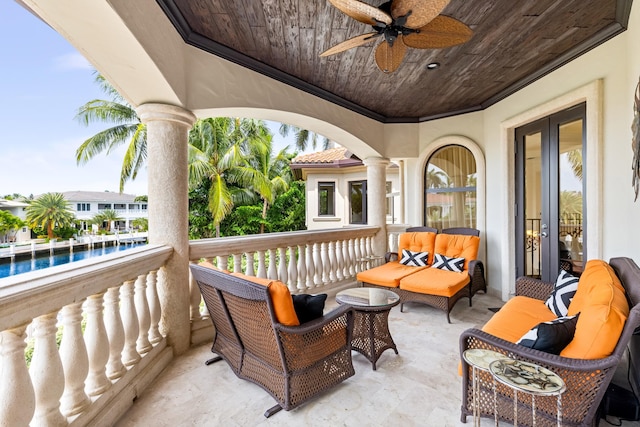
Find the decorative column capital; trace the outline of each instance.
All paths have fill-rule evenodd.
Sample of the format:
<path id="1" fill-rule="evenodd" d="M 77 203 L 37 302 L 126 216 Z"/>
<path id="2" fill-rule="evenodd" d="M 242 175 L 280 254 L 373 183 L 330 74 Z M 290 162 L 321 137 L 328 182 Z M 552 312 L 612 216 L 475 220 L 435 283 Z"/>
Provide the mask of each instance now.
<path id="1" fill-rule="evenodd" d="M 380 157 L 369 157 L 363 160 L 363 164 L 368 167 L 373 166 L 381 166 L 385 167 L 389 165 L 390 164 L 390 160 L 386 158 Z"/>
<path id="2" fill-rule="evenodd" d="M 167 104 L 153 103 L 147 103 L 139 106 L 136 110 L 136 112 L 143 123 L 148 123 L 154 121 L 170 121 L 185 125 L 189 128 L 194 124 L 197 118 L 192 112 L 181 107 Z"/>

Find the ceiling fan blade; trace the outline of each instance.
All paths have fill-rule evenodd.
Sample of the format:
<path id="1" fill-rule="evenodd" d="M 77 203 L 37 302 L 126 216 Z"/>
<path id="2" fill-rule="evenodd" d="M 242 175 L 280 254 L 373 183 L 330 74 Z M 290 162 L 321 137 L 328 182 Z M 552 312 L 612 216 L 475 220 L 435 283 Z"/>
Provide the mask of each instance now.
<path id="1" fill-rule="evenodd" d="M 410 47 L 420 49 L 436 49 L 449 47 L 467 42 L 471 37 L 473 32 L 467 25 L 456 19 L 446 16 L 440 15 L 424 26 L 419 28 L 419 32 L 409 34 L 403 37 L 405 44 Z"/>
<path id="2" fill-rule="evenodd" d="M 375 32 L 359 35 L 340 43 L 334 46 L 320 54 L 321 57 L 329 56 L 335 54 L 345 51 L 349 49 L 363 45 L 375 40 L 374 39 L 381 34 Z"/>
<path id="3" fill-rule="evenodd" d="M 391 16 L 395 19 L 406 15 L 411 12 L 404 26 L 408 28 L 416 29 L 422 27 L 438 16 L 443 9 L 449 4 L 450 0 L 393 0 L 391 4 Z"/>
<path id="4" fill-rule="evenodd" d="M 363 23 L 375 26 L 378 20 L 387 24 L 392 24 L 392 18 L 386 13 L 378 8 L 358 0 L 329 0 L 333 5 L 347 15 Z"/>
<path id="5" fill-rule="evenodd" d="M 394 42 L 392 46 L 385 41 L 380 44 L 376 50 L 375 55 L 375 60 L 378 67 L 383 73 L 391 73 L 397 70 L 401 63 L 405 55 L 406 47 L 402 40 L 401 34 Z"/>

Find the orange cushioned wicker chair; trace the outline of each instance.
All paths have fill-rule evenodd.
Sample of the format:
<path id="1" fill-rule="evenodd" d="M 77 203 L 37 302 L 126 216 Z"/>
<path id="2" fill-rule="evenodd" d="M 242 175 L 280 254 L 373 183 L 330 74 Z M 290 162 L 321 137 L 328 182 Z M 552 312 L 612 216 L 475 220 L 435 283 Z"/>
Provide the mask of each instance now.
<path id="1" fill-rule="evenodd" d="M 412 302 L 426 304 L 444 311 L 450 324 L 450 311 L 460 298 L 468 296 L 470 306 L 472 297 L 479 290 L 486 291 L 483 263 L 476 259 L 480 241 L 478 230 L 467 228 L 444 229 L 441 234 L 426 232 L 403 233 L 399 238 L 398 253 L 387 254 L 388 263 L 362 272 L 357 275 L 357 280 L 368 286 L 388 287 L 400 296 L 402 312 L 405 303 Z M 435 254 L 443 255 L 450 258 L 464 258 L 460 273 L 433 267 Z M 418 267 L 405 265 L 398 259 L 406 249 L 414 252 L 428 252 L 427 265 Z"/>
<path id="2" fill-rule="evenodd" d="M 319 318 L 300 325 L 292 304 L 288 289 L 283 283 L 236 274 L 230 274 L 203 266 L 191 265 L 191 272 L 200 289 L 215 329 L 212 351 L 219 356 L 209 359 L 208 364 L 224 359 L 238 377 L 254 382 L 271 394 L 278 404 L 266 411 L 264 415 L 268 417 L 282 409 L 290 410 L 354 375 L 351 354 L 352 312 L 350 306 L 340 306 Z"/>
<path id="3" fill-rule="evenodd" d="M 513 359 L 536 364 L 551 370 L 563 379 L 567 387 L 561 397 L 562 425 L 566 427 L 596 426 L 598 407 L 634 333 L 640 325 L 640 269 L 630 258 L 612 258 L 609 263 L 599 260 L 589 260 L 578 284 L 576 293 L 569 306 L 569 315 L 580 313 L 572 340 L 558 355 L 527 347 L 516 343 L 531 327 L 557 317 L 543 304 L 554 288 L 554 284 L 523 276 L 516 281 L 516 296 L 508 301 L 481 329 L 470 329 L 462 333 L 460 340 L 463 380 L 461 421 L 474 412 L 474 390 L 477 410 L 481 416 L 493 419 L 495 409 L 499 419 L 512 424 L 517 414 L 518 425 L 529 426 L 534 425 L 557 426 L 557 402 L 555 396 L 537 396 L 534 402 L 528 393 L 519 393 L 515 409 L 513 390 L 501 385 L 495 386 L 493 377 L 487 372 L 478 369 L 476 374 L 477 388 L 473 387 L 472 369 L 462 356 L 467 349 L 482 349 L 495 351 Z"/>

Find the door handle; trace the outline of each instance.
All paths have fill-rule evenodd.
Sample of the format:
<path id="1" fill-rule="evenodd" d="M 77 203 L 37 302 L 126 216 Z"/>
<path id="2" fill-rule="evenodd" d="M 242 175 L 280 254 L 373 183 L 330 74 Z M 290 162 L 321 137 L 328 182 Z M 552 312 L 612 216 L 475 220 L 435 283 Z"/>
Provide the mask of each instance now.
<path id="1" fill-rule="evenodd" d="M 544 232 L 541 232 L 541 236 L 544 238 L 547 238 L 548 237 L 548 233 L 546 231 L 542 231 Z"/>

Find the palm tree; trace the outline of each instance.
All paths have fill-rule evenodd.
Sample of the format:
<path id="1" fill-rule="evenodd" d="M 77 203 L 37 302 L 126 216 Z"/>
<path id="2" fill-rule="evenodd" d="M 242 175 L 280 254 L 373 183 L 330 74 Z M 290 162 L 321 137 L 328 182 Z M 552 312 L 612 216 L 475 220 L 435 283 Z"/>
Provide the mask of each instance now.
<path id="1" fill-rule="evenodd" d="M 570 165 L 575 177 L 582 181 L 583 175 L 583 170 L 582 165 L 583 167 L 582 156 L 582 149 L 574 149 L 566 153 L 568 161 Z"/>
<path id="2" fill-rule="evenodd" d="M 110 227 L 112 222 L 122 220 L 122 219 L 115 210 L 109 209 L 105 209 L 99 213 L 95 214 L 92 218 L 91 222 L 98 225 L 100 227 L 105 223 L 107 224 L 105 228 L 107 232 L 110 232 Z"/>
<path id="3" fill-rule="evenodd" d="M 258 140 L 249 146 L 247 156 L 244 163 L 231 171 L 232 180 L 255 193 L 263 201 L 262 219 L 266 220 L 268 207 L 275 201 L 277 196 L 287 191 L 291 177 L 291 171 L 289 167 L 289 159 L 287 155 L 286 148 L 283 149 L 274 156 L 271 137 L 263 140 Z M 260 227 L 260 234 L 264 234 L 264 220 Z"/>
<path id="4" fill-rule="evenodd" d="M 449 177 L 442 170 L 430 167 L 427 171 L 427 188 L 445 188 L 449 186 Z"/>
<path id="5" fill-rule="evenodd" d="M 79 110 L 75 118 L 85 125 L 95 122 L 112 123 L 114 126 L 99 132 L 95 135 L 84 141 L 76 151 L 76 158 L 77 164 L 83 165 L 100 153 L 104 152 L 108 154 L 118 147 L 128 142 L 128 147 L 123 160 L 120 179 L 120 192 L 123 192 L 125 183 L 136 178 L 140 168 L 144 165 L 147 155 L 146 125 L 141 122 L 134 109 L 110 84 L 102 75 L 96 73 L 96 81 L 111 100 L 103 100 L 97 99 L 87 102 Z"/>
<path id="6" fill-rule="evenodd" d="M 64 227 L 72 225 L 74 220 L 74 214 L 69 203 L 62 193 L 45 193 L 33 201 L 25 208 L 26 214 L 26 219 L 31 228 L 38 227 L 42 227 L 47 229 L 47 235 L 49 239 L 54 237 L 53 229 L 56 227 Z"/>
<path id="7" fill-rule="evenodd" d="M 313 149 L 317 148 L 318 138 L 322 138 L 322 147 L 324 151 L 331 147 L 331 142 L 329 138 L 320 135 L 314 132 L 291 125 L 287 124 L 281 123 L 279 130 L 280 135 L 284 137 L 288 136 L 289 132 L 293 131 L 294 132 L 296 148 L 302 151 L 306 150 L 309 141 L 311 141 Z"/>
<path id="8" fill-rule="evenodd" d="M 208 178 L 211 182 L 209 193 L 209 209 L 212 214 L 214 224 L 216 228 L 216 236 L 219 236 L 219 223 L 233 210 L 234 202 L 250 196 L 250 192 L 232 188 L 234 174 L 233 170 L 246 162 L 246 158 L 250 146 L 269 137 L 269 131 L 264 122 L 260 120 L 232 118 L 209 118 L 197 120 L 189 134 L 189 185 L 191 190 Z"/>

